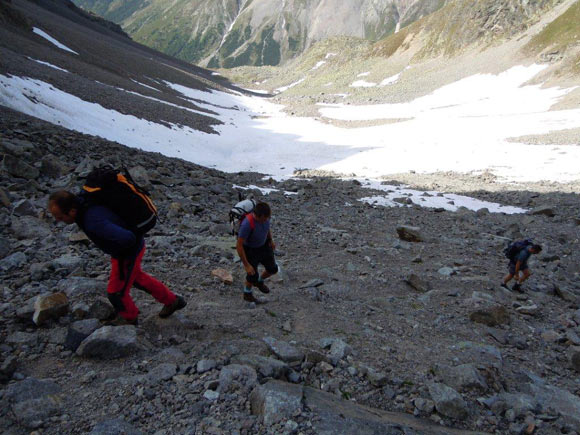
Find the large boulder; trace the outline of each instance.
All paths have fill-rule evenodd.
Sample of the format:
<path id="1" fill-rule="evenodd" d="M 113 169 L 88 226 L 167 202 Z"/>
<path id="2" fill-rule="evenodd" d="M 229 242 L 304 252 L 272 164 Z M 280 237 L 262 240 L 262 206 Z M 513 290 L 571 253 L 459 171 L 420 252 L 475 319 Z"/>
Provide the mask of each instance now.
<path id="1" fill-rule="evenodd" d="M 469 415 L 467 404 L 463 399 L 459 393 L 450 387 L 440 383 L 431 383 L 429 386 L 429 392 L 435 404 L 437 411 L 442 415 L 456 419 L 462 420 L 466 419 Z"/>
<path id="2" fill-rule="evenodd" d="M 434 369 L 435 374 L 441 379 L 443 383 L 452 387 L 460 391 L 471 389 L 477 389 L 483 391 L 487 390 L 488 386 L 485 380 L 473 364 L 464 364 L 453 367 L 443 364 L 437 364 Z"/>
<path id="3" fill-rule="evenodd" d="M 267 337 L 263 339 L 266 344 L 270 350 L 274 354 L 283 361 L 291 364 L 294 363 L 300 363 L 304 358 L 304 353 L 298 349 L 286 342 L 281 340 L 278 340 L 272 337 Z"/>
<path id="4" fill-rule="evenodd" d="M 39 175 L 39 170 L 20 159 L 14 156 L 7 154 L 5 154 L 3 158 L 2 167 L 7 173 L 15 177 L 19 178 L 30 179 L 28 180 L 36 179 Z"/>
<path id="5" fill-rule="evenodd" d="M 254 368 L 258 374 L 262 377 L 279 379 L 285 377 L 289 370 L 288 364 L 273 358 L 270 358 L 258 355 L 237 355 L 232 358 L 231 362 L 234 364 L 246 365 Z"/>
<path id="6" fill-rule="evenodd" d="M 251 367 L 236 364 L 232 364 L 225 367 L 220 371 L 218 392 L 223 393 L 240 389 L 243 390 L 251 390 L 257 382 L 257 375 L 255 370 Z"/>
<path id="7" fill-rule="evenodd" d="M 122 420 L 118 419 L 109 419 L 97 423 L 89 435 L 142 435 L 143 433 L 134 427 L 130 424 Z"/>
<path id="8" fill-rule="evenodd" d="M 99 320 L 92 318 L 94 319 L 89 319 L 81 320 L 74 322 L 69 326 L 64 346 L 68 349 L 72 351 L 76 351 L 82 342 L 101 326 Z"/>
<path id="9" fill-rule="evenodd" d="M 48 224 L 42 220 L 32 216 L 24 216 L 19 218 L 14 217 L 12 218 L 11 227 L 13 234 L 19 239 L 31 239 L 40 240 L 48 238 L 52 233 Z"/>
<path id="10" fill-rule="evenodd" d="M 302 411 L 302 399 L 303 395 L 302 386 L 288 383 L 276 380 L 272 380 L 263 385 L 260 385 L 253 390 L 250 396 L 251 409 L 253 414 L 262 416 L 265 425 L 270 426 L 284 419 L 289 419 L 294 415 Z"/>
<path id="11" fill-rule="evenodd" d="M 105 326 L 95 331 L 81 343 L 76 352 L 79 356 L 92 358 L 107 359 L 115 359 L 135 354 L 140 348 L 137 342 L 136 327 L 129 325 L 115 327 L 113 326 Z"/>
<path id="12" fill-rule="evenodd" d="M 62 412 L 62 389 L 55 383 L 50 380 L 29 378 L 22 381 L 9 385 L 6 390 L 6 397 L 11 404 L 11 408 L 17 422 L 21 425 L 29 429 L 35 429 L 42 426 L 48 418 L 58 415 Z"/>

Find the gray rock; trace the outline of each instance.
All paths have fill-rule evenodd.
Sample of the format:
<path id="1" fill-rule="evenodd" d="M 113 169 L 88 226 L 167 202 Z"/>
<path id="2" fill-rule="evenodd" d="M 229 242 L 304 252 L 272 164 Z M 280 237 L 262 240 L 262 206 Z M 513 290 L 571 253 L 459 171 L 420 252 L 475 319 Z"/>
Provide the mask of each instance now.
<path id="1" fill-rule="evenodd" d="M 571 356 L 571 362 L 573 369 L 577 371 L 578 372 L 580 372 L 580 351 L 574 351 Z"/>
<path id="2" fill-rule="evenodd" d="M 64 291 L 70 299 L 73 299 L 86 294 L 89 295 L 98 295 L 104 293 L 106 290 L 107 283 L 102 281 L 85 277 L 69 277 L 71 278 L 64 279 L 58 282 L 57 287 L 59 291 Z"/>
<path id="3" fill-rule="evenodd" d="M 425 413 L 430 414 L 434 411 L 435 407 L 435 403 L 431 400 L 422 398 L 416 398 L 413 402 L 414 406 L 421 412 Z"/>
<path id="4" fill-rule="evenodd" d="M 526 392 L 530 394 L 540 405 L 542 409 L 546 409 L 551 408 L 560 414 L 561 421 L 568 423 L 576 427 L 580 427 L 580 398 L 564 389 L 538 382 L 529 384 Z"/>
<path id="5" fill-rule="evenodd" d="M 39 171 L 22 160 L 9 154 L 5 154 L 3 160 L 2 164 L 2 168 L 8 173 L 13 176 L 19 178 L 30 179 L 28 180 L 36 179 L 39 175 Z"/>
<path id="6" fill-rule="evenodd" d="M 304 358 L 304 353 L 300 350 L 296 348 L 288 343 L 271 337 L 267 337 L 263 339 L 263 340 L 272 352 L 279 358 L 283 361 L 289 363 L 300 363 Z"/>
<path id="7" fill-rule="evenodd" d="M 464 364 L 453 367 L 443 364 L 437 364 L 434 369 L 435 374 L 441 379 L 442 383 L 452 387 L 457 390 L 461 391 L 471 389 L 478 389 L 483 391 L 487 390 L 488 386 L 484 379 L 480 374 L 473 364 Z"/>
<path id="8" fill-rule="evenodd" d="M 503 359 L 500 351 L 497 347 L 468 341 L 462 341 L 450 347 L 456 352 L 456 358 L 459 363 L 464 364 L 472 363 L 479 368 L 487 368 L 487 367 L 499 369 L 503 367 Z"/>
<path id="9" fill-rule="evenodd" d="M 4 259 L 10 252 L 11 248 L 11 244 L 10 241 L 5 238 L 1 237 L 0 238 L 0 259 Z"/>
<path id="10" fill-rule="evenodd" d="M 137 336 L 135 327 L 130 325 L 116 327 L 112 326 L 106 326 L 98 329 L 83 341 L 76 351 L 77 355 L 84 357 L 107 359 L 112 359 L 119 358 L 135 354 L 139 349 L 137 342 Z"/>
<path id="11" fill-rule="evenodd" d="M 405 241 L 412 242 L 421 242 L 425 241 L 425 237 L 421 232 L 421 228 L 417 227 L 405 225 L 399 225 L 396 229 L 398 235 L 400 239 Z"/>
<path id="12" fill-rule="evenodd" d="M 212 390 L 206 390 L 203 395 L 204 398 L 212 402 L 217 400 L 219 398 L 220 394 L 219 392 Z"/>
<path id="13" fill-rule="evenodd" d="M 0 363 L 0 383 L 6 383 L 11 380 L 12 377 L 17 368 L 18 362 L 17 358 L 13 356 L 7 356 L 5 359 L 3 358 Z"/>
<path id="14" fill-rule="evenodd" d="M 177 373 L 177 365 L 172 363 L 162 363 L 150 370 L 146 376 L 148 381 L 155 384 L 172 379 Z"/>
<path id="15" fill-rule="evenodd" d="M 62 400 L 61 396 L 62 389 L 55 383 L 49 380 L 40 380 L 32 378 L 31 378 L 9 385 L 6 390 L 6 396 L 8 400 L 12 405 L 12 411 L 18 423 L 26 428 L 33 429 L 40 427 L 50 417 L 60 414 L 62 410 Z"/>
<path id="16" fill-rule="evenodd" d="M 450 267 L 443 267 L 438 270 L 438 272 L 439 274 L 445 276 L 451 276 L 456 274 L 457 273 L 455 269 Z"/>
<path id="17" fill-rule="evenodd" d="M 536 316 L 540 314 L 540 308 L 535 304 L 531 304 L 523 306 L 522 306 L 515 308 L 518 313 L 532 316 Z"/>
<path id="18" fill-rule="evenodd" d="M 580 304 L 580 296 L 578 296 L 571 291 L 563 287 L 557 286 L 559 285 L 554 285 L 554 290 L 555 294 L 565 301 L 570 302 L 576 304 Z"/>
<path id="19" fill-rule="evenodd" d="M 476 310 L 470 313 L 469 318 L 473 321 L 477 323 L 481 323 L 491 327 L 504 324 L 510 324 L 510 316 L 508 310 L 504 306 L 498 305 L 492 305 L 494 306 L 483 307 Z"/>
<path id="20" fill-rule="evenodd" d="M 38 336 L 37 334 L 18 331 L 9 335 L 6 339 L 6 343 L 10 344 L 19 345 L 35 346 L 38 342 Z"/>
<path id="21" fill-rule="evenodd" d="M 196 366 L 196 369 L 197 373 L 204 373 L 213 369 L 217 366 L 216 360 L 210 359 L 199 360 Z"/>
<path id="22" fill-rule="evenodd" d="M 533 209 L 528 212 L 531 215 L 544 215 L 550 217 L 554 217 L 556 214 L 553 207 L 549 206 L 540 206 Z"/>
<path id="23" fill-rule="evenodd" d="M 19 319 L 27 321 L 31 321 L 35 311 L 35 303 L 38 296 L 34 296 L 23 303 L 16 311 L 16 315 Z M 45 287 L 41 290 L 47 290 Z"/>
<path id="24" fill-rule="evenodd" d="M 89 318 L 93 318 L 101 320 L 105 320 L 110 318 L 115 315 L 115 309 L 107 299 L 99 297 L 90 305 L 88 315 Z"/>
<path id="25" fill-rule="evenodd" d="M 427 292 L 432 289 L 430 283 L 420 278 L 418 275 L 414 274 L 410 274 L 405 280 L 405 281 L 409 286 L 418 291 L 423 293 Z"/>
<path id="26" fill-rule="evenodd" d="M 22 252 L 16 252 L 0 260 L 0 270 L 5 272 L 22 267 L 27 261 L 27 256 Z"/>
<path id="27" fill-rule="evenodd" d="M 32 320 L 35 324 L 39 326 L 44 324 L 50 320 L 54 320 L 67 314 L 69 307 L 69 302 L 65 293 L 61 292 L 39 295 L 35 302 L 35 309 Z"/>
<path id="28" fill-rule="evenodd" d="M 246 365 L 254 368 L 261 377 L 265 377 L 279 379 L 285 377 L 289 371 L 289 366 L 284 362 L 271 358 L 265 357 L 258 355 L 237 355 L 232 358 L 231 362 L 235 364 Z"/>
<path id="29" fill-rule="evenodd" d="M 41 240 L 50 237 L 52 234 L 51 230 L 48 224 L 42 220 L 31 216 L 24 216 L 20 218 L 12 218 L 11 225 L 12 231 L 16 238 L 21 239 L 30 239 Z"/>
<path id="30" fill-rule="evenodd" d="M 242 365 L 232 364 L 222 368 L 219 377 L 219 384 L 218 391 L 221 393 L 225 393 L 239 389 L 251 389 L 257 382 L 257 375 L 255 370 L 251 367 Z"/>
<path id="31" fill-rule="evenodd" d="M 384 372 L 378 371 L 370 367 L 366 369 L 366 376 L 369 381 L 373 386 L 378 387 L 382 387 L 386 385 L 388 381 L 388 377 L 387 376 Z"/>
<path id="32" fill-rule="evenodd" d="M 338 339 L 333 341 L 330 349 L 330 353 L 329 357 L 332 364 L 337 365 L 339 361 L 352 353 L 352 349 L 347 343 L 340 339 Z"/>
<path id="33" fill-rule="evenodd" d="M 81 266 L 83 262 L 82 258 L 78 256 L 69 254 L 64 255 L 59 257 L 52 261 L 53 267 L 57 269 L 64 269 L 70 271 L 72 271 Z"/>
<path id="34" fill-rule="evenodd" d="M 467 405 L 459 393 L 453 389 L 441 383 L 431 383 L 429 386 L 429 392 L 435 404 L 437 412 L 445 416 L 461 420 L 466 419 L 469 415 Z"/>
<path id="35" fill-rule="evenodd" d="M 143 435 L 143 433 L 128 423 L 122 420 L 118 419 L 109 419 L 97 423 L 89 435 Z"/>
<path id="36" fill-rule="evenodd" d="M 56 156 L 51 154 L 44 156 L 41 160 L 40 172 L 45 176 L 52 178 L 58 178 L 66 171 L 66 167 L 62 163 Z"/>
<path id="37" fill-rule="evenodd" d="M 297 288 L 302 289 L 309 288 L 318 287 L 324 284 L 324 281 L 323 281 L 319 279 L 311 279 L 307 283 Z"/>
<path id="38" fill-rule="evenodd" d="M 342 400 L 335 395 L 304 386 L 303 391 L 303 405 L 317 418 L 311 420 L 313 433 L 324 435 L 341 434 L 359 434 L 364 435 L 385 434 L 402 434 L 443 435 L 464 434 L 465 432 L 447 427 L 443 427 L 423 419 L 419 419 L 406 413 L 390 412 L 359 405 L 350 401 Z"/>
<path id="39" fill-rule="evenodd" d="M 36 217 L 38 213 L 36 209 L 32 203 L 28 199 L 24 199 L 15 203 L 13 207 L 13 214 L 16 216 L 32 216 Z"/>
<path id="40" fill-rule="evenodd" d="M 74 352 L 80 345 L 83 341 L 101 326 L 99 320 L 92 318 L 94 319 L 87 319 L 74 322 L 69 326 L 67 334 L 65 341 L 64 347 Z"/>
<path id="41" fill-rule="evenodd" d="M 265 384 L 257 387 L 253 390 L 250 396 L 251 409 L 253 414 L 262 416 L 265 425 L 270 426 L 284 419 L 288 419 L 302 411 L 302 402 L 303 392 L 301 386 L 275 380 L 271 380 Z"/>

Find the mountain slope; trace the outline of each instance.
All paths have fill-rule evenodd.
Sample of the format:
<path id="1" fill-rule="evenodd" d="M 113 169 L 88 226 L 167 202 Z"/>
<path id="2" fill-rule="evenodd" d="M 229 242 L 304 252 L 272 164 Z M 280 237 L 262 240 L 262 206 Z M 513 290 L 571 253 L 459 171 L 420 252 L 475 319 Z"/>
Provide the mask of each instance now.
<path id="1" fill-rule="evenodd" d="M 409 23 L 443 6 L 446 0 L 354 0 L 347 2 L 336 0 L 289 1 L 285 0 L 226 0 L 217 2 L 213 0 L 176 0 L 168 4 L 160 0 L 121 2 L 117 0 L 74 0 L 77 5 L 120 24 L 137 41 L 188 61 L 211 67 L 249 65 L 278 65 L 298 55 L 318 41 L 337 35 L 352 36 L 373 40 L 378 40 L 394 32 L 399 22 Z"/>

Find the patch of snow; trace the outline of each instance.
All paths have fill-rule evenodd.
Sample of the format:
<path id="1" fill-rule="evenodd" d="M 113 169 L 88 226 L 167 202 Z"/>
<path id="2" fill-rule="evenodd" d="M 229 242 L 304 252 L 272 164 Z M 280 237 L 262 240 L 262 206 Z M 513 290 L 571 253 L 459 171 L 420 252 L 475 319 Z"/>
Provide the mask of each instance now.
<path id="1" fill-rule="evenodd" d="M 45 65 L 51 68 L 62 71 L 67 73 L 71 73 L 67 70 L 54 65 L 47 62 L 28 57 L 28 59 L 29 59 L 40 64 Z"/>
<path id="2" fill-rule="evenodd" d="M 245 186 L 247 187 L 237 185 L 233 185 L 234 190 L 235 189 L 250 190 L 258 190 L 264 195 L 268 195 L 273 192 L 277 192 L 281 191 L 279 189 L 271 188 L 266 188 L 253 185 Z M 297 195 L 297 192 L 293 192 L 285 191 L 283 193 L 288 196 L 293 195 Z"/>
<path id="3" fill-rule="evenodd" d="M 364 77 L 369 75 L 371 73 L 369 72 L 364 72 L 359 74 L 358 73 L 357 77 Z"/>
<path id="4" fill-rule="evenodd" d="M 34 27 L 33 29 L 33 33 L 37 34 L 50 42 L 59 48 L 65 50 L 74 54 L 78 55 L 78 53 L 73 50 L 69 48 L 52 37 L 42 30 L 38 28 Z"/>
<path id="5" fill-rule="evenodd" d="M 326 61 L 320 61 L 310 70 L 312 71 L 317 69 L 326 63 Z"/>
<path id="6" fill-rule="evenodd" d="M 305 81 L 305 78 L 303 78 L 287 86 L 281 87 L 276 89 L 275 91 L 276 91 L 279 93 L 283 92 Z"/>
<path id="7" fill-rule="evenodd" d="M 399 73 L 397 74 L 392 76 L 384 79 L 379 85 L 379 87 L 383 87 L 387 85 L 393 84 L 398 81 L 399 78 L 401 73 Z"/>
<path id="8" fill-rule="evenodd" d="M 354 82 L 349 86 L 352 87 L 374 87 L 378 84 L 370 82 L 367 82 L 363 80 L 359 80 Z"/>
<path id="9" fill-rule="evenodd" d="M 394 200 L 410 198 L 413 203 L 422 207 L 433 208 L 443 208 L 449 211 L 456 211 L 461 207 L 465 207 L 471 210 L 476 211 L 483 208 L 487 208 L 492 213 L 502 213 L 511 214 L 526 213 L 528 210 L 518 207 L 508 206 L 481 200 L 466 196 L 454 194 L 442 194 L 436 191 L 418 191 L 402 186 L 383 185 L 380 181 L 372 180 L 360 180 L 363 187 L 387 192 L 387 195 L 378 195 L 361 198 L 359 201 L 378 206 L 393 207 L 406 206 Z"/>
<path id="10" fill-rule="evenodd" d="M 337 55 L 337 53 L 332 53 L 330 52 L 326 54 L 325 59 L 328 59 Z"/>
<path id="11" fill-rule="evenodd" d="M 160 92 L 160 90 L 158 89 L 133 79 L 130 80 L 140 85 L 141 86 L 151 89 L 155 91 Z"/>

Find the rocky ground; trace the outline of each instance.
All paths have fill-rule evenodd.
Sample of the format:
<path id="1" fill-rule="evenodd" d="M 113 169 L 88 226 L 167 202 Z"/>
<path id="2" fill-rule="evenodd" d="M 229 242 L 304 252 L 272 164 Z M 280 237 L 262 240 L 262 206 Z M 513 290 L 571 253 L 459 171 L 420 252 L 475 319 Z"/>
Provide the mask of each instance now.
<path id="1" fill-rule="evenodd" d="M 3 109 L 1 113 L 0 236 L 0 313 L 1 397 L 0 430 L 4 433 L 158 433 L 461 433 L 576 433 L 580 431 L 580 317 L 578 189 L 522 187 L 508 191 L 490 188 L 491 178 L 472 191 L 473 196 L 536 210 L 525 215 L 490 214 L 487 210 L 450 212 L 419 207 L 375 208 L 357 200 L 370 194 L 357 183 L 319 176 L 276 182 L 251 173 L 226 174 L 158 154 L 147 153 L 67 130 Z M 109 260 L 82 237 L 76 227 L 56 225 L 45 210 L 47 195 L 58 188 L 78 188 L 90 167 L 105 162 L 128 165 L 136 179 L 150 189 L 161 214 L 161 223 L 149 234 L 144 268 L 188 300 L 187 307 L 165 321 L 156 316 L 160 306 L 146 294 L 132 290 L 141 312 L 139 326 L 103 327 L 100 321 L 112 312 L 105 295 Z M 228 233 L 227 213 L 239 195 L 232 185 L 278 188 L 265 197 L 258 190 L 244 191 L 272 204 L 273 230 L 281 273 L 270 280 L 271 291 L 258 306 L 242 301 L 243 274 Z M 501 251 L 507 239 L 532 236 L 545 250 L 530 263 L 534 274 L 520 294 L 498 286 L 507 264 Z M 417 175 L 414 184 L 435 187 L 432 180 Z"/>

